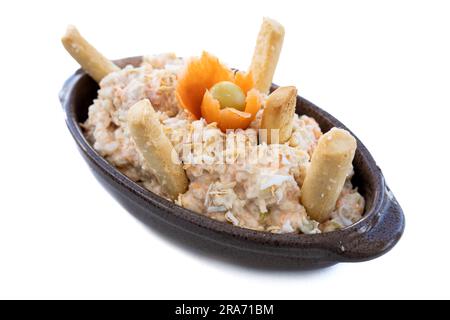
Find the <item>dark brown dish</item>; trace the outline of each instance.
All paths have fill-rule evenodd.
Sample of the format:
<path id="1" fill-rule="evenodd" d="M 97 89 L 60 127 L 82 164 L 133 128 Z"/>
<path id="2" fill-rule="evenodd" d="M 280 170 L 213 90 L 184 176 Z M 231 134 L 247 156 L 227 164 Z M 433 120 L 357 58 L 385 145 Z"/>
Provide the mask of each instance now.
<path id="1" fill-rule="evenodd" d="M 354 162 L 355 173 L 354 182 L 366 200 L 365 216 L 354 225 L 338 231 L 314 235 L 290 234 L 275 234 L 245 229 L 211 219 L 184 208 L 156 195 L 135 183 L 113 167 L 95 151 L 85 138 L 79 124 L 86 120 L 89 107 L 97 95 L 98 85 L 81 70 L 79 70 L 66 81 L 60 95 L 60 100 L 66 114 L 67 125 L 82 155 L 101 184 L 131 213 L 142 221 L 181 244 L 188 244 L 203 253 L 207 253 L 239 263 L 258 267 L 297 268 L 301 269 L 325 267 L 341 262 L 356 262 L 369 260 L 381 256 L 392 248 L 398 241 L 403 233 L 405 221 L 402 210 L 395 198 L 386 185 L 382 173 L 368 151 L 359 140 Z M 325 132 L 334 127 L 346 128 L 343 124 L 326 112 L 299 96 L 297 100 L 296 113 L 314 117 Z M 139 65 L 141 58 L 128 58 L 116 62 L 120 67 L 128 64 Z"/>

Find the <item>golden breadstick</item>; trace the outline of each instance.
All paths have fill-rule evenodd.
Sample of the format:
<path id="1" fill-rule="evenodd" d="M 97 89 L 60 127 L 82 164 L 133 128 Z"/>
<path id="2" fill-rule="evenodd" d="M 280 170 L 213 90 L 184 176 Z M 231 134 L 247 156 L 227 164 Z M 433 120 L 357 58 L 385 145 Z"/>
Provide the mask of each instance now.
<path id="1" fill-rule="evenodd" d="M 276 141 L 271 141 L 273 130 L 278 130 L 279 138 L 278 143 L 285 143 L 291 136 L 292 132 L 293 120 L 297 98 L 297 89 L 292 86 L 288 87 L 281 87 L 274 91 L 267 99 L 263 113 L 261 125 L 261 129 L 267 129 L 267 143 L 277 143 Z"/>
<path id="2" fill-rule="evenodd" d="M 335 208 L 337 200 L 341 192 L 347 177 L 351 170 L 354 156 L 357 144 L 355 139 L 347 130 L 333 128 L 321 137 L 315 150 L 312 156 L 311 163 L 306 175 L 301 191 L 301 202 L 305 207 L 309 216 L 319 222 L 323 222 L 330 218 L 330 214 Z"/>
<path id="3" fill-rule="evenodd" d="M 144 157 L 147 166 L 152 169 L 163 189 L 172 199 L 176 199 L 178 195 L 185 192 L 188 186 L 188 180 L 185 172 L 176 152 L 167 136 L 164 134 L 162 126 L 149 100 L 145 99 L 136 103 L 128 112 L 128 124 L 131 135 L 138 149 Z"/>
<path id="4" fill-rule="evenodd" d="M 119 70 L 119 67 L 105 57 L 83 38 L 74 26 L 68 26 L 66 33 L 61 39 L 64 46 L 74 59 L 79 63 L 86 73 L 87 73 L 98 83 L 107 75 L 112 72 Z"/>
<path id="5" fill-rule="evenodd" d="M 281 24 L 268 18 L 264 18 L 258 37 L 250 69 L 255 82 L 255 86 L 260 92 L 265 93 L 269 91 L 281 51 L 285 33 L 284 28 Z"/>

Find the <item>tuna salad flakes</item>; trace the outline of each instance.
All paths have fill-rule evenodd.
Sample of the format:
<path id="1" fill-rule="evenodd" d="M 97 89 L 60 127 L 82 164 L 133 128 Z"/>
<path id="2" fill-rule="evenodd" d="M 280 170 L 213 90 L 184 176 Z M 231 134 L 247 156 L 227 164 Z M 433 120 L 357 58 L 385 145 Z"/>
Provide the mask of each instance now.
<path id="1" fill-rule="evenodd" d="M 330 219 L 320 224 L 310 218 L 299 200 L 301 189 L 312 154 L 323 131 L 312 117 L 294 114 L 292 135 L 285 144 L 258 144 L 258 134 L 264 105 L 247 129 L 224 133 L 217 127 L 216 123 L 207 124 L 204 119 L 193 120 L 179 104 L 175 94 L 177 76 L 186 63 L 172 53 L 145 57 L 140 67 L 128 66 L 107 76 L 101 81 L 98 97 L 89 108 L 89 117 L 83 125 L 87 139 L 101 156 L 131 179 L 160 196 L 167 198 L 157 181 L 151 168 L 146 167 L 143 157 L 137 150 L 128 130 L 127 113 L 131 106 L 143 99 L 149 99 L 158 115 L 164 131 L 178 154 L 189 180 L 188 190 L 175 201 L 178 205 L 214 219 L 244 228 L 275 233 L 297 233 L 312 234 L 337 230 L 357 222 L 363 215 L 365 204 L 364 197 L 351 185 L 352 170 L 349 174 Z"/>

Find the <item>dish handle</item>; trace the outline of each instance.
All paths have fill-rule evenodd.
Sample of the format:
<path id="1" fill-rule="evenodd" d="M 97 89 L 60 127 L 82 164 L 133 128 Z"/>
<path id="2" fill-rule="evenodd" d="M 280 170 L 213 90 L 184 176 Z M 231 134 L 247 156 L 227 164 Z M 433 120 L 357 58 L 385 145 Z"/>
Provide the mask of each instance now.
<path id="1" fill-rule="evenodd" d="M 338 254 L 342 262 L 367 261 L 378 257 L 384 254 L 394 247 L 401 237 L 405 227 L 405 220 L 403 211 L 390 189 L 385 185 L 384 198 L 384 205 L 378 214 L 369 225 L 364 228 L 357 230 L 350 231 L 347 236 L 339 243 L 338 250 L 340 251 Z"/>

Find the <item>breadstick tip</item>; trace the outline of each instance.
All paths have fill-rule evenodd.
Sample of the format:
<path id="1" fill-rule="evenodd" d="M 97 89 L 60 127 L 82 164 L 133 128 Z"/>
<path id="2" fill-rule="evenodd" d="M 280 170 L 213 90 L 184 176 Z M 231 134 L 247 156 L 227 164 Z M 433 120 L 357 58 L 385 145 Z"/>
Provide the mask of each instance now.
<path id="1" fill-rule="evenodd" d="M 119 67 L 105 57 L 99 52 L 85 39 L 84 39 L 75 26 L 69 25 L 66 30 L 66 32 L 61 39 L 63 45 L 68 52 L 80 65 L 84 70 L 87 73 L 98 83 L 107 75 L 113 72 L 120 70 Z"/>
<path id="2" fill-rule="evenodd" d="M 267 144 L 276 143 L 280 143 L 282 144 L 289 140 L 292 134 L 293 122 L 297 98 L 297 89 L 293 86 L 289 86 L 287 87 L 280 87 L 270 94 L 267 100 L 263 113 L 261 124 L 261 129 L 267 129 Z M 271 135 L 275 135 L 273 140 Z M 278 133 L 278 140 L 276 136 Z"/>
<path id="3" fill-rule="evenodd" d="M 72 42 L 72 40 L 74 37 L 75 36 L 79 36 L 80 33 L 79 32 L 77 28 L 73 25 L 68 25 L 65 33 L 62 37 L 61 40 L 64 45 L 65 45 L 70 42 Z"/>
<path id="4" fill-rule="evenodd" d="M 153 109 L 151 104 L 149 100 L 147 99 L 143 99 L 134 104 L 129 110 L 127 115 L 128 121 L 128 122 L 137 123 L 143 120 L 143 114 L 148 113 L 149 110 Z"/>
<path id="5" fill-rule="evenodd" d="M 334 127 L 328 131 L 323 137 L 323 143 L 326 147 L 325 149 L 330 153 L 336 154 L 343 153 L 347 152 L 348 150 L 352 150 L 356 149 L 357 144 L 356 140 L 347 130 L 339 128 Z"/>
<path id="6" fill-rule="evenodd" d="M 263 17 L 263 24 L 270 24 L 274 30 L 275 31 L 281 35 L 284 35 L 285 31 L 284 27 L 282 24 L 275 20 L 269 17 Z"/>
<path id="7" fill-rule="evenodd" d="M 271 105 L 275 108 L 281 108 L 286 101 L 289 101 L 297 96 L 297 88 L 294 86 L 287 86 L 283 87 L 280 87 L 273 92 L 269 95 L 268 100 L 269 100 Z"/>
<path id="8" fill-rule="evenodd" d="M 270 18 L 264 17 L 258 36 L 250 68 L 250 70 L 254 78 L 255 84 L 255 88 L 264 93 L 269 91 L 282 48 L 285 32 L 284 27 L 278 22 Z"/>

